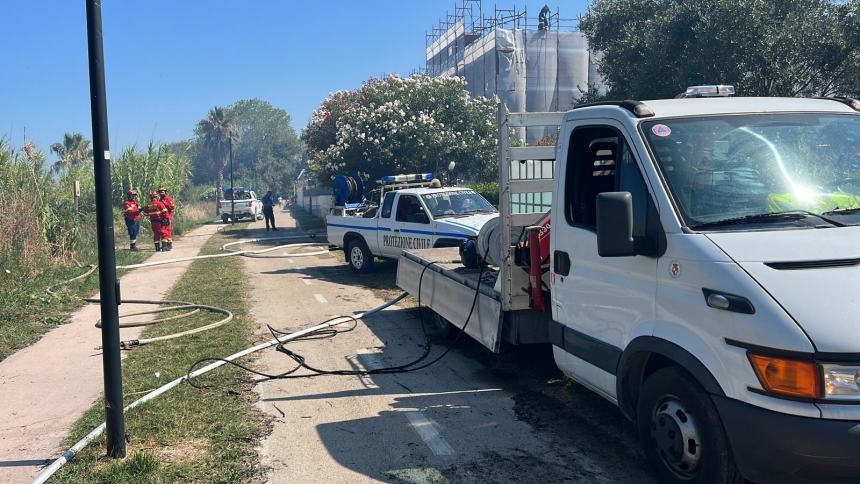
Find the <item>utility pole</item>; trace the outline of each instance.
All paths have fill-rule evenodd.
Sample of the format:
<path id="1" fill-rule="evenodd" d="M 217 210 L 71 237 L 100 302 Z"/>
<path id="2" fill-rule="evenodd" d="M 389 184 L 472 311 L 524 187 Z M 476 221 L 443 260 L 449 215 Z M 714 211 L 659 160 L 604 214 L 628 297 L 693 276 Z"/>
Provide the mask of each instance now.
<path id="1" fill-rule="evenodd" d="M 233 159 L 233 155 L 232 138 L 228 138 L 229 153 L 230 171 L 231 197 L 231 225 L 235 225 L 235 193 L 234 182 Z"/>
<path id="2" fill-rule="evenodd" d="M 111 193 L 110 157 L 108 135 L 101 9 L 101 0 L 86 0 L 87 28 L 92 125 L 93 133 L 94 160 L 100 299 L 105 404 L 106 416 L 106 444 L 108 458 L 124 458 L 126 453 L 125 427 L 124 423 L 120 349 L 118 306 L 120 302 L 120 289 L 116 274 L 115 247 Z"/>

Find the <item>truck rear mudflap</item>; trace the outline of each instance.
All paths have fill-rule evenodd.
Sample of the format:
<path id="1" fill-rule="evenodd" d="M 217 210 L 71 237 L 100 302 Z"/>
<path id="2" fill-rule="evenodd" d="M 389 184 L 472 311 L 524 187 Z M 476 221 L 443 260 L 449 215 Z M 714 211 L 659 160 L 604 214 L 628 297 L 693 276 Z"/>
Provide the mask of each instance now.
<path id="1" fill-rule="evenodd" d="M 502 336 L 502 311 L 499 293 L 490 285 L 478 282 L 478 269 L 467 269 L 458 263 L 452 263 L 457 253 L 456 247 L 445 249 L 432 249 L 404 252 L 399 259 L 397 274 L 397 285 L 417 299 L 420 284 L 420 302 L 459 328 L 465 327 L 465 332 L 493 352 L 499 353 Z M 470 318 L 470 312 L 477 290 L 478 297 Z"/>

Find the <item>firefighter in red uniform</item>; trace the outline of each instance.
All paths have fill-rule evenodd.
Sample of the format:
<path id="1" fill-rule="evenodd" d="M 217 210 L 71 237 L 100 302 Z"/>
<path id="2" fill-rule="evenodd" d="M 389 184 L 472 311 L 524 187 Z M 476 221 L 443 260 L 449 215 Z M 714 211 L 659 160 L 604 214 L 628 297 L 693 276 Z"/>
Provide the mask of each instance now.
<path id="1" fill-rule="evenodd" d="M 153 191 L 149 193 L 150 201 L 145 207 L 143 211 L 143 215 L 148 216 L 151 222 L 154 243 L 156 252 L 162 251 L 162 243 L 165 233 L 164 229 L 170 225 L 170 220 L 167 215 L 168 211 L 166 207 L 160 200 L 157 192 Z M 168 247 L 163 250 L 170 250 Z"/>
<path id="2" fill-rule="evenodd" d="M 172 231 L 173 213 L 175 209 L 175 203 L 173 198 L 167 194 L 165 187 L 160 185 L 158 192 L 160 200 L 165 206 L 168 211 L 167 216 L 169 218 L 170 224 L 165 227 L 163 243 L 165 246 L 165 250 L 172 250 Z"/>
<path id="3" fill-rule="evenodd" d="M 141 208 L 136 198 L 136 192 L 133 188 L 127 191 L 127 196 L 125 200 L 123 200 L 123 207 L 122 211 L 130 240 L 130 250 L 136 252 L 137 250 L 136 244 L 139 231 L 141 215 Z"/>

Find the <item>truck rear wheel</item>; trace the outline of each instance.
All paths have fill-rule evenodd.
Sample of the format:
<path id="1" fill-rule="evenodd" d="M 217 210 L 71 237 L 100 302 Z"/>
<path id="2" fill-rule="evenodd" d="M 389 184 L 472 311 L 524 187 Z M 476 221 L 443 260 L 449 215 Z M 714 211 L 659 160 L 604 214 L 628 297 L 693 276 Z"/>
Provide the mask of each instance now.
<path id="1" fill-rule="evenodd" d="M 222 214 L 221 218 L 223 223 L 227 223 L 229 220 L 229 215 L 225 214 Z"/>
<path id="2" fill-rule="evenodd" d="M 739 483 L 744 481 L 735 465 L 733 456 L 719 416 L 710 398 L 697 382 L 685 372 L 677 368 L 669 367 L 656 371 L 644 381 L 637 408 L 637 430 L 645 453 L 660 482 L 667 483 Z"/>
<path id="3" fill-rule="evenodd" d="M 350 241 L 346 250 L 346 259 L 353 271 L 358 272 L 369 272 L 372 270 L 374 262 L 374 257 L 363 240 L 357 238 Z"/>

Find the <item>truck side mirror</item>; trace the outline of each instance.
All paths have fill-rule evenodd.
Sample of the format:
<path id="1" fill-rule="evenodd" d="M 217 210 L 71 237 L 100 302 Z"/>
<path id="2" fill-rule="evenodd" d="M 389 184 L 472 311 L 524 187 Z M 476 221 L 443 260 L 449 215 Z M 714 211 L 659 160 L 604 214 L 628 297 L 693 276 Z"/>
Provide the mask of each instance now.
<path id="1" fill-rule="evenodd" d="M 624 257 L 636 255 L 633 234 L 633 221 L 632 196 L 630 192 L 605 192 L 597 195 L 596 213 L 597 217 L 597 245 L 599 257 Z"/>

